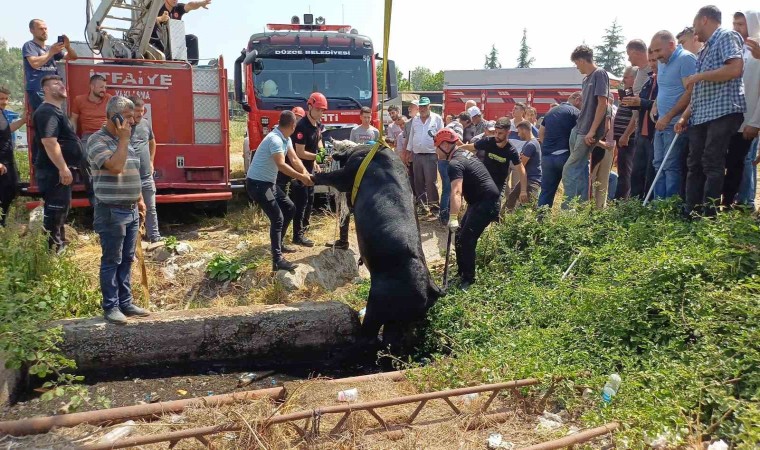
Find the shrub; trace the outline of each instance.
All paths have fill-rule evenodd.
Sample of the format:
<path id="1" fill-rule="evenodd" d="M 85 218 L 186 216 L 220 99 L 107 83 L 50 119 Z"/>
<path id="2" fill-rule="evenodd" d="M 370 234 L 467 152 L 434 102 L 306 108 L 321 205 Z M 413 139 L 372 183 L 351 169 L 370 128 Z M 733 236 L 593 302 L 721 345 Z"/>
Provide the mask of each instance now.
<path id="1" fill-rule="evenodd" d="M 624 381 L 620 393 L 608 407 L 585 408 L 583 418 L 590 426 L 616 419 L 627 425 L 623 433 L 637 443 L 670 429 L 675 441 L 707 432 L 748 448 L 760 440 L 758 428 L 760 385 L 760 228 L 754 218 L 736 213 L 721 215 L 715 220 L 683 221 L 674 203 L 664 202 L 645 209 L 636 202 L 628 202 L 600 211 L 582 207 L 538 220 L 537 212 L 523 208 L 486 232 L 479 245 L 479 275 L 477 283 L 466 293 L 458 291 L 438 301 L 431 313 L 421 354 L 434 354 L 436 362 L 424 370 L 427 385 L 438 387 L 530 377 L 565 376 L 601 389 L 607 374 L 619 372 Z M 558 402 L 571 410 L 579 404 L 575 395 L 560 395 Z M 581 251 L 582 255 L 567 279 L 561 279 L 564 271 Z"/>
<path id="2" fill-rule="evenodd" d="M 31 233 L 22 237 L 17 229 L 0 229 L 0 239 L 3 248 L 0 252 L 0 342 L 0 352 L 4 357 L 6 367 L 16 369 L 27 368 L 29 374 L 42 378 L 53 378 L 42 386 L 47 390 L 42 399 L 48 399 L 66 394 L 72 394 L 72 406 L 75 407 L 87 400 L 85 389 L 74 385 L 82 378 L 66 372 L 75 368 L 74 362 L 62 356 L 56 347 L 62 338 L 61 327 L 47 327 L 48 322 L 59 319 L 92 315 L 100 313 L 98 285 L 90 280 L 70 261 L 65 256 L 57 257 L 47 250 L 47 238 L 40 233 Z"/>

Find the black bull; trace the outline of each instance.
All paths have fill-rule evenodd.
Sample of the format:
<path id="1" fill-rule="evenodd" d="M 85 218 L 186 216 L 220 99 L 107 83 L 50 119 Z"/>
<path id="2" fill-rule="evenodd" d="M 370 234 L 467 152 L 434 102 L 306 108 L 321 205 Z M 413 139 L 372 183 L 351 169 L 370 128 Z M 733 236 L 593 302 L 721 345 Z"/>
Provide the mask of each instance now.
<path id="1" fill-rule="evenodd" d="M 414 208 L 413 195 L 405 167 L 395 152 L 387 148 L 380 149 L 369 164 L 362 179 L 355 202 L 351 203 L 350 195 L 356 175 L 362 162 L 371 150 L 370 145 L 360 145 L 346 151 L 335 153 L 332 158 L 340 163 L 341 169 L 326 173 L 319 173 L 314 176 L 315 184 L 331 186 L 341 192 L 348 193 L 349 206 L 353 208 L 360 255 L 371 276 L 371 286 L 362 331 L 365 338 L 372 339 L 377 337 L 380 327 L 384 325 L 383 339 L 386 344 L 399 344 L 401 339 L 414 323 L 424 318 L 427 311 L 443 293 L 432 279 L 423 252 L 419 228 Z"/>

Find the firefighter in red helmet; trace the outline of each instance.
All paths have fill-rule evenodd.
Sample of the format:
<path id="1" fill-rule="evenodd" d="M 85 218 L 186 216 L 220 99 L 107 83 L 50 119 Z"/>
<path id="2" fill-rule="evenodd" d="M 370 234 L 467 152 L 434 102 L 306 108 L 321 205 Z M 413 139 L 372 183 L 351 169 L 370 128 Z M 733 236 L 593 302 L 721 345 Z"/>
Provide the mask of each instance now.
<path id="1" fill-rule="evenodd" d="M 465 291 L 475 280 L 475 252 L 478 239 L 488 225 L 498 217 L 499 205 L 499 191 L 485 167 L 473 153 L 457 148 L 461 143 L 459 137 L 452 129 L 443 128 L 434 136 L 434 143 L 439 161 L 448 161 L 448 173 L 451 183 L 450 216 L 448 226 L 451 233 L 455 233 L 455 247 L 460 287 Z M 467 202 L 468 206 L 460 224 L 458 217 L 462 204 L 462 196 Z"/>
<path id="2" fill-rule="evenodd" d="M 327 99 L 322 93 L 316 92 L 311 94 L 307 102 L 308 112 L 299 120 L 292 138 L 296 153 L 310 174 L 320 170 L 318 163 L 324 153 L 324 148 L 322 140 L 322 133 L 323 127 L 321 121 L 322 116 L 328 107 Z M 295 205 L 295 216 L 293 220 L 293 244 L 313 248 L 314 242 L 305 236 L 309 226 L 314 197 L 314 186 L 307 186 L 297 180 L 293 180 L 291 184 L 290 195 Z"/>

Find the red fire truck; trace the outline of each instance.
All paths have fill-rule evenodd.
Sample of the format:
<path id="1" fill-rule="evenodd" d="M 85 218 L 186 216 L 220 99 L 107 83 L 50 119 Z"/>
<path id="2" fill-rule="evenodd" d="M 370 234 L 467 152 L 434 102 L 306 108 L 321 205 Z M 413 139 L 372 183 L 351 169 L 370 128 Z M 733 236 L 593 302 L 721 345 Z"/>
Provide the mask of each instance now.
<path id="1" fill-rule="evenodd" d="M 581 89 L 583 77 L 575 67 L 562 68 L 497 69 L 444 71 L 444 113 L 456 115 L 464 111 L 464 105 L 469 100 L 474 100 L 482 112 L 485 120 L 494 120 L 511 114 L 515 103 L 522 102 L 535 107 L 539 116 L 545 115 L 553 103 L 562 103 L 573 92 Z M 616 88 L 619 80 L 610 74 L 611 88 Z"/>
<path id="2" fill-rule="evenodd" d="M 306 102 L 311 93 L 319 91 L 327 97 L 329 108 L 322 117 L 322 123 L 328 131 L 340 131 L 332 135 L 347 138 L 349 129 L 360 123 L 360 109 L 366 106 L 377 112 L 380 104 L 377 87 L 376 70 L 380 57 L 375 55 L 371 40 L 348 25 L 326 25 L 324 18 L 305 13 L 302 25 L 299 16 L 293 16 L 290 24 L 267 24 L 268 31 L 251 35 L 247 47 L 235 63 L 235 97 L 248 114 L 248 147 L 243 150 L 246 162 L 250 161 L 250 152 L 254 152 L 263 138 L 277 123 L 280 112 L 298 106 L 307 108 Z M 395 64 L 388 60 L 388 99 L 397 96 Z M 373 125 L 379 129 L 382 124 L 379 114 L 373 114 Z"/>
<path id="3" fill-rule="evenodd" d="M 58 64 L 58 73 L 64 78 L 68 94 L 67 110 L 77 95 L 88 95 L 90 76 L 99 74 L 105 77 L 110 95 L 137 96 L 145 100 L 147 113 L 144 119 L 151 121 L 158 146 L 154 164 L 158 203 L 210 202 L 223 211 L 232 195 L 229 177 L 229 128 L 227 74 L 221 57 L 209 64 L 192 66 L 186 61 L 185 49 L 175 45 L 173 61 L 170 54 L 159 51 L 148 43 L 158 10 L 165 2 L 156 0 L 104 0 L 89 19 L 86 34 L 88 42 L 77 47 L 80 56 L 90 54 L 73 61 L 65 61 Z M 71 206 L 89 206 L 80 174 L 75 173 L 74 198 Z M 180 21 L 171 21 L 169 28 L 174 36 L 166 38 L 167 44 L 184 43 L 184 24 Z M 34 175 L 33 164 L 30 164 L 30 184 L 26 191 L 33 196 L 40 194 Z M 109 25 L 109 21 L 129 21 L 128 30 Z M 33 129 L 29 129 L 30 163 L 36 153 L 33 148 Z M 106 30 L 120 30 L 124 32 L 123 39 L 114 38 Z M 39 202 L 31 202 L 27 207 L 33 207 Z"/>

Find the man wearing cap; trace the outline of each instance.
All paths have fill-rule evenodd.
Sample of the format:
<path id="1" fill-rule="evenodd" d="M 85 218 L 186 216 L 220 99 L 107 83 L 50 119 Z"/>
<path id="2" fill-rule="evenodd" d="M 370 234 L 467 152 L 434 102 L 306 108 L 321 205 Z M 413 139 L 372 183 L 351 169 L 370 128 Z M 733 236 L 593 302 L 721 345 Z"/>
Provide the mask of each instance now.
<path id="1" fill-rule="evenodd" d="M 451 129 L 443 129 L 436 134 L 434 143 L 438 159 L 449 163 L 448 168 L 452 189 L 450 204 L 451 219 L 448 224 L 451 233 L 456 233 L 455 246 L 456 256 L 461 289 L 466 290 L 475 280 L 475 262 L 477 241 L 488 225 L 498 218 L 499 204 L 499 190 L 485 166 L 470 152 L 457 148 L 458 137 Z M 457 218 L 462 204 L 462 196 L 467 202 L 468 206 L 460 224 Z M 519 156 L 513 150 L 511 159 L 516 165 L 520 164 Z"/>
<path id="2" fill-rule="evenodd" d="M 473 144 L 484 138 L 493 137 L 495 134 L 495 129 L 496 121 L 492 120 L 490 121 L 485 121 L 485 131 L 472 137 L 469 143 Z M 477 154 L 479 159 L 483 160 L 482 156 L 479 151 Z"/>
<path id="3" fill-rule="evenodd" d="M 444 127 L 442 117 L 430 111 L 430 101 L 428 97 L 421 97 L 419 101 L 419 115 L 412 120 L 411 131 L 407 143 L 407 151 L 412 152 L 412 162 L 414 166 L 414 181 L 416 197 L 420 207 L 420 214 L 436 214 L 439 207 L 439 197 L 437 185 L 438 168 L 433 136 Z"/>
<path id="4" fill-rule="evenodd" d="M 400 154 L 402 161 L 406 164 L 408 171 L 409 179 L 415 199 L 419 197 L 420 193 L 417 192 L 414 180 L 414 170 L 412 153 L 408 149 L 409 138 L 410 138 L 413 119 L 419 114 L 419 104 L 418 100 L 413 100 L 408 107 L 409 120 L 405 124 L 404 132 L 403 136 L 404 144 L 401 148 L 403 149 Z"/>
<path id="5" fill-rule="evenodd" d="M 473 135 L 477 135 L 483 133 L 485 130 L 485 126 L 486 124 L 482 117 L 482 114 L 480 110 L 477 106 L 473 106 L 466 111 L 470 115 L 474 128 Z"/>

